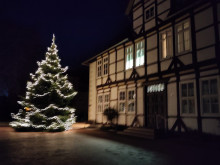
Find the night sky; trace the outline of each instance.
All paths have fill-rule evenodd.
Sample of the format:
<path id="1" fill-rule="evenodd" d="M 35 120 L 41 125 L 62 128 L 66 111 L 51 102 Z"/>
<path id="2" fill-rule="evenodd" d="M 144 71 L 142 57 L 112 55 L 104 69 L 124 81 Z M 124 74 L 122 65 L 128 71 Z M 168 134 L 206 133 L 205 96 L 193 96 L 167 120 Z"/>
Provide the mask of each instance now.
<path id="1" fill-rule="evenodd" d="M 120 41 L 127 37 L 131 29 L 131 20 L 124 14 L 129 0 L 1 0 L 0 5 L 0 54 L 1 58 L 0 63 L 0 97 L 2 95 L 15 97 L 19 95 L 24 95 L 26 83 L 29 78 L 29 73 L 35 72 L 37 68 L 36 61 L 39 61 L 43 59 L 48 46 L 50 46 L 53 33 L 55 34 L 62 66 L 69 66 L 70 69 L 69 74 L 73 76 L 79 75 L 80 71 L 87 69 L 85 66 L 81 66 L 82 62 Z M 86 74 L 80 74 L 81 77 L 88 77 L 87 72 L 82 72 Z"/>

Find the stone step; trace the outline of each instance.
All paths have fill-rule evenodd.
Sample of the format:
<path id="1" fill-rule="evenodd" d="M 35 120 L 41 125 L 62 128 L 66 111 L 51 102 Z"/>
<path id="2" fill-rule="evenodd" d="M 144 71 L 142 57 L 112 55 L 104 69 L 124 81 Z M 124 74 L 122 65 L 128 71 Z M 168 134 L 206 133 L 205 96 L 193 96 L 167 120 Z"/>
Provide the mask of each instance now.
<path id="1" fill-rule="evenodd" d="M 129 128 L 124 130 L 124 131 L 117 132 L 118 134 L 130 136 L 143 138 L 146 139 L 155 139 L 155 131 L 154 129 L 142 128 L 129 127 Z"/>

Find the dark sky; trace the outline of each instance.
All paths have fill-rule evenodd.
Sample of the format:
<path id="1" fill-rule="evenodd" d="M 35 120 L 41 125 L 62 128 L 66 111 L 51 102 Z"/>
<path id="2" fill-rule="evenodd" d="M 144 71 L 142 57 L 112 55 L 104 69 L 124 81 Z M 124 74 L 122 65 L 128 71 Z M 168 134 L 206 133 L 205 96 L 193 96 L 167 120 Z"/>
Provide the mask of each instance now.
<path id="1" fill-rule="evenodd" d="M 125 14 L 125 11 L 129 0 L 1 0 L 0 5 L 0 54 L 1 58 L 0 63 L 0 94 L 3 88 L 16 88 L 17 91 L 21 87 L 20 83 L 27 79 L 30 72 L 34 72 L 37 69 L 36 60 L 41 60 L 44 56 L 47 47 L 50 46 L 53 32 L 56 36 L 56 42 L 58 46 L 59 54 L 63 66 L 67 65 L 73 70 L 81 65 L 82 62 L 122 39 L 126 37 L 130 30 L 130 22 L 128 18 Z"/>

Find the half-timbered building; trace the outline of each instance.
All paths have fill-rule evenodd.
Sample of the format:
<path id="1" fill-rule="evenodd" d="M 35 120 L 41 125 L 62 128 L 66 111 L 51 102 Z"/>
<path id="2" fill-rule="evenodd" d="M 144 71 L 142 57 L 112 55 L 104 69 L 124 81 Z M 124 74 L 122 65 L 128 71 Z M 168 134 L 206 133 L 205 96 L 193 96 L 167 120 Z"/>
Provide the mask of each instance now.
<path id="1" fill-rule="evenodd" d="M 89 97 L 88 120 L 98 123 L 106 123 L 107 119 L 103 114 L 104 109 L 109 107 L 117 109 L 119 114 L 117 118 L 114 122 L 121 125 L 151 128 L 167 131 L 196 131 L 200 132 L 220 135 L 220 51 L 219 47 L 220 29 L 220 2 L 215 0 L 130 0 L 126 13 L 133 21 L 133 30 L 135 35 L 132 39 L 128 38 L 89 59 L 82 64 L 89 65 Z"/>

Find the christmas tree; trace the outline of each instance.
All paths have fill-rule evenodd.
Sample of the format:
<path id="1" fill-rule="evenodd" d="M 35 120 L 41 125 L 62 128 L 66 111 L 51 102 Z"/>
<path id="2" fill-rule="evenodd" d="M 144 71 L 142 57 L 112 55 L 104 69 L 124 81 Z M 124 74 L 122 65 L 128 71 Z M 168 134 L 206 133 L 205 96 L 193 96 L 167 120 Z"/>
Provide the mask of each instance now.
<path id="1" fill-rule="evenodd" d="M 25 98 L 21 101 L 17 101 L 22 107 L 17 114 L 11 114 L 13 119 L 16 119 L 9 124 L 17 130 L 24 131 L 62 131 L 70 129 L 73 123 L 75 123 L 75 114 L 74 116 L 75 109 L 69 106 L 73 98 L 77 93 L 73 88 L 73 86 L 68 80 L 66 72 L 69 67 L 62 68 L 60 64 L 60 60 L 58 56 L 58 52 L 57 47 L 55 43 L 55 36 L 53 35 L 52 43 L 51 46 L 46 53 L 46 59 L 41 61 L 42 62 L 37 62 L 38 68 L 35 74 L 30 74 L 31 80 L 27 82 L 27 90 Z"/>

